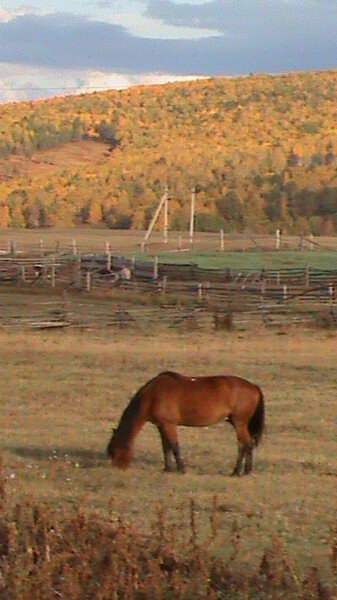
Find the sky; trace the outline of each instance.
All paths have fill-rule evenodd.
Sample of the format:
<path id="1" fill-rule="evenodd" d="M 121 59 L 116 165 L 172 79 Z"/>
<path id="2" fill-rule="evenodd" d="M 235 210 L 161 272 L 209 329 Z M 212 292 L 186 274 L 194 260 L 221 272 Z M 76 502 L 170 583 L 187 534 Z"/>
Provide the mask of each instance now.
<path id="1" fill-rule="evenodd" d="M 122 88 L 139 83 L 154 83 L 205 76 L 246 74 L 252 72 L 266 72 L 273 73 L 296 70 L 337 68 L 337 0 L 71 0 L 27 0 L 26 4 L 16 0 L 0 0 L 0 102 L 108 88 Z"/>

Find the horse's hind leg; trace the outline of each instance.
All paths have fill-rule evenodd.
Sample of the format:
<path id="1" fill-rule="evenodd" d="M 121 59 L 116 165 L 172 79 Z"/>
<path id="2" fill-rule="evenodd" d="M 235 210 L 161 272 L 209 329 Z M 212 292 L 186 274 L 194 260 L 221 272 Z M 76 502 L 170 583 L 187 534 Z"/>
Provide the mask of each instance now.
<path id="1" fill-rule="evenodd" d="M 181 458 L 179 446 L 178 442 L 177 431 L 175 425 L 168 423 L 164 423 L 158 426 L 163 442 L 163 447 L 165 463 L 165 470 L 172 470 L 170 461 L 169 464 L 167 461 L 171 459 L 171 452 L 174 456 L 176 461 L 178 471 L 185 472 L 185 467 L 183 459 Z M 164 439 L 165 441 L 165 447 L 164 444 Z M 169 468 L 166 467 L 169 465 Z"/>
<path id="2" fill-rule="evenodd" d="M 250 442 L 247 450 L 246 451 L 246 455 L 244 472 L 247 476 L 250 472 L 251 473 L 253 466 L 253 442 Z"/>
<path id="3" fill-rule="evenodd" d="M 252 440 L 247 427 L 246 423 L 238 423 L 232 422 L 236 430 L 239 448 L 237 461 L 234 469 L 231 476 L 238 476 L 241 474 L 244 458 L 246 458 L 245 471 L 246 475 L 250 472 L 252 467 Z"/>

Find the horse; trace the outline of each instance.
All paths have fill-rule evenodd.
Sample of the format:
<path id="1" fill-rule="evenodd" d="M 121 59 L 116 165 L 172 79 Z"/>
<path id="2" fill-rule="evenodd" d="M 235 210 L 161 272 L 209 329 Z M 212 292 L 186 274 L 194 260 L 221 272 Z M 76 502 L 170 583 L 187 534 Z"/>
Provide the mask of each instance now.
<path id="1" fill-rule="evenodd" d="M 265 426 L 265 410 L 263 394 L 258 386 L 244 379 L 234 376 L 209 376 L 189 377 L 175 372 L 165 371 L 153 378 L 137 391 L 124 411 L 117 428 L 113 432 L 107 451 L 113 465 L 123 469 L 128 468 L 131 462 L 133 445 L 136 437 L 146 422 L 150 422 L 157 426 L 161 438 L 164 458 L 164 471 L 169 472 L 174 470 L 173 456 L 178 472 L 185 473 L 185 464 L 180 453 L 176 426 L 199 427 L 210 426 L 225 420 L 233 426 L 236 432 L 238 444 L 238 457 L 232 476 L 239 476 L 244 466 L 244 474 L 250 474 L 253 466 L 253 450 L 260 442 Z"/>

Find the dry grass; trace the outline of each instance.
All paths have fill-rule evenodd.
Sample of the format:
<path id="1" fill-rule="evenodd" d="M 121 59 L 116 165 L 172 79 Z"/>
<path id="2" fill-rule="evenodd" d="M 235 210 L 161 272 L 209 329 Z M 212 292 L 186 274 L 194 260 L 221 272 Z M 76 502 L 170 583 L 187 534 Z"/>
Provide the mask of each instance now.
<path id="1" fill-rule="evenodd" d="M 31 502 L 48 503 L 50 510 L 67 512 L 81 505 L 85 513 L 94 510 L 103 520 L 111 512 L 114 519 L 120 516 L 144 535 L 151 535 L 154 516 L 162 502 L 168 523 L 175 522 L 183 535 L 190 536 L 190 520 L 185 506 L 189 498 L 193 498 L 198 531 L 201 537 L 208 535 L 213 495 L 217 494 L 217 527 L 223 539 L 231 539 L 233 529 L 240 532 L 236 560 L 250 569 L 258 569 L 265 549 L 276 539 L 283 544 L 296 572 L 301 574 L 314 566 L 328 578 L 331 550 L 331 529 L 337 520 L 335 495 L 337 474 L 335 334 L 294 330 L 284 335 L 255 331 L 237 334 L 233 332 L 146 335 L 130 332 L 0 333 L 1 361 L 3 365 L 0 450 L 3 454 L 8 504 L 27 497 Z M 152 425 L 147 425 L 137 440 L 133 465 L 127 472 L 112 470 L 105 456 L 105 449 L 111 431 L 132 393 L 149 378 L 164 369 L 175 369 L 188 374 L 229 373 L 241 375 L 261 385 L 267 402 L 267 436 L 256 454 L 254 476 L 235 480 L 228 478 L 236 453 L 235 437 L 228 424 L 203 429 L 180 428 L 181 447 L 189 469 L 186 475 L 163 475 L 159 436 Z M 224 561 L 230 557 L 231 544 L 217 547 L 217 553 Z"/>
<path id="2" fill-rule="evenodd" d="M 134 254 L 139 258 L 152 260 L 158 254 L 160 261 L 180 263 L 197 263 L 204 267 L 221 268 L 229 266 L 233 268 L 279 268 L 302 266 L 307 264 L 324 269 L 335 267 L 335 253 L 337 249 L 337 236 L 322 236 L 314 239 L 318 244 L 316 251 L 310 252 L 307 247 L 302 251 L 298 250 L 300 236 L 286 236 L 283 250 L 275 253 L 275 235 L 255 235 L 253 238 L 258 242 L 258 246 L 252 241 L 252 235 L 225 234 L 225 252 L 220 252 L 220 240 L 219 233 L 210 233 L 196 232 L 194 246 L 191 251 L 187 232 L 170 231 L 168 245 L 164 245 L 162 231 L 154 231 L 152 235 L 145 255 L 141 254 L 141 244 L 146 232 L 138 230 L 112 230 L 101 228 L 83 228 L 53 229 L 1 230 L 0 250 L 7 250 L 9 242 L 14 241 L 18 251 L 29 252 L 38 251 L 41 239 L 45 250 L 55 250 L 57 243 L 62 250 L 72 250 L 72 240 L 76 241 L 79 252 L 104 252 L 109 241 L 113 253 Z M 183 250 L 178 251 L 180 237 Z"/>

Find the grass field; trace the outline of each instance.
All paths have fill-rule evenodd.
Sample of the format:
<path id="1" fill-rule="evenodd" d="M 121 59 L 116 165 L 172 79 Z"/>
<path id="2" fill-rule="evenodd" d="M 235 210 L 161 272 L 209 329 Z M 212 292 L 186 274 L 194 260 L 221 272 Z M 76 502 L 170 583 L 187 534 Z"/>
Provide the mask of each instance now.
<path id="1" fill-rule="evenodd" d="M 337 443 L 336 432 L 336 375 L 335 364 L 336 334 L 293 330 L 282 336 L 267 332 L 208 334 L 191 334 L 159 333 L 155 336 L 126 332 L 72 332 L 0 333 L 2 365 L 0 451 L 4 460 L 8 501 L 13 503 L 25 497 L 35 502 L 45 502 L 56 509 L 82 507 L 85 512 L 95 510 L 107 516 L 109 501 L 115 515 L 135 523 L 139 531 L 148 532 L 161 502 L 165 508 L 167 519 L 178 522 L 181 533 L 188 532 L 188 502 L 191 497 L 195 501 L 198 530 L 202 536 L 208 532 L 213 496 L 217 495 L 217 526 L 224 541 L 218 548 L 219 553 L 227 555 L 226 541 L 236 527 L 240 532 L 238 554 L 240 561 L 251 566 L 257 565 L 275 533 L 282 539 L 299 572 L 312 565 L 327 571 L 331 552 L 331 532 L 336 523 Z M 160 371 L 174 369 L 191 375 L 231 373 L 243 376 L 261 385 L 265 395 L 267 411 L 267 434 L 255 457 L 255 473 L 248 478 L 233 479 L 229 477 L 236 455 L 235 434 L 227 423 L 203 429 L 180 428 L 180 442 L 187 465 L 187 475 L 164 474 L 159 437 L 154 427 L 147 424 L 137 439 L 133 464 L 126 473 L 112 469 L 104 453 L 111 433 L 130 397 L 140 385 Z"/>
<path id="2" fill-rule="evenodd" d="M 193 263 L 205 268 L 262 269 L 297 267 L 301 268 L 309 265 L 314 268 L 329 269 L 337 269 L 337 237 L 326 237 L 314 238 L 317 245 L 314 251 L 310 251 L 307 245 L 301 252 L 299 248 L 299 236 L 289 236 L 284 239 L 284 248 L 280 251 L 275 251 L 275 239 L 273 235 L 254 236 L 255 244 L 250 235 L 225 234 L 225 252 L 220 252 L 219 234 L 196 232 L 194 248 L 190 249 L 186 232 L 170 232 L 168 246 L 163 243 L 162 233 L 158 231 L 154 232 L 146 253 L 141 253 L 141 244 L 145 232 L 79 228 L 66 230 L 51 229 L 43 230 L 2 230 L 0 237 L 0 250 L 7 250 L 10 241 L 14 241 L 18 251 L 38 251 L 41 239 L 46 250 L 54 250 L 58 243 L 61 249 L 71 251 L 73 239 L 77 244 L 79 252 L 105 252 L 106 242 L 110 244 L 113 253 L 119 253 L 126 256 L 134 255 L 138 260 L 153 260 L 156 255 L 161 262 L 176 263 Z M 182 238 L 182 250 L 177 249 L 180 234 Z"/>

